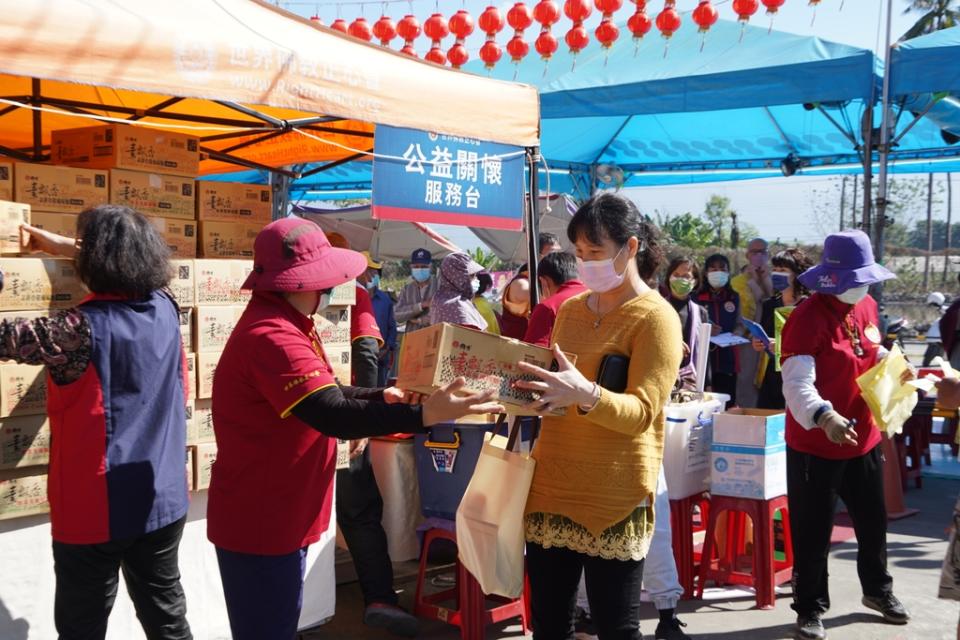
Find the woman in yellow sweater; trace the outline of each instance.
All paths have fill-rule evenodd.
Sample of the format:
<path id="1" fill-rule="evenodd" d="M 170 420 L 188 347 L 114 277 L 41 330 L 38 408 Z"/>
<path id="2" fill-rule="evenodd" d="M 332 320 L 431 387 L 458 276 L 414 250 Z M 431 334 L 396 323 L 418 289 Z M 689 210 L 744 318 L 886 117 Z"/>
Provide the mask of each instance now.
<path id="1" fill-rule="evenodd" d="M 534 640 L 562 640 L 574 638 L 575 600 L 580 574 L 584 572 L 592 616 L 600 639 L 639 639 L 640 594 L 644 560 L 654 532 L 653 500 L 662 456 L 664 428 L 663 408 L 668 399 L 682 359 L 681 329 L 676 313 L 659 294 L 644 283 L 659 267 L 663 257 L 656 228 L 644 221 L 633 203 L 617 195 L 605 194 L 593 198 L 579 209 L 568 226 L 568 236 L 576 248 L 580 277 L 590 291 L 568 300 L 559 310 L 551 339 L 561 368 L 554 373 L 523 363 L 519 365 L 539 380 L 517 383 L 538 398 L 531 406 L 546 417 L 534 455 L 537 465 L 526 509 L 527 562 L 531 585 Z M 577 355 L 575 367 L 563 355 L 562 350 Z M 558 408 L 567 408 L 565 416 L 546 415 Z"/>

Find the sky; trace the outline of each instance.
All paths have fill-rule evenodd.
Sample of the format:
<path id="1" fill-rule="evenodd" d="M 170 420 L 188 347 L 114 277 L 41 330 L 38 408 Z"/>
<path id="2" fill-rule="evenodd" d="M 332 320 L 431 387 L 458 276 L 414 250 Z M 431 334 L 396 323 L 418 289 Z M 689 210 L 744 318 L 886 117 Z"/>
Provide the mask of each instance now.
<path id="1" fill-rule="evenodd" d="M 667 187 L 649 187 L 624 190 L 624 194 L 634 200 L 645 213 L 700 213 L 711 194 L 727 196 L 741 220 L 755 227 L 765 238 L 816 242 L 822 240 L 823 233 L 812 212 L 816 192 L 831 189 L 831 182 L 840 178 L 809 178 L 798 175 L 794 177 Z M 822 0 L 816 10 L 805 0 L 787 0 L 773 22 L 773 28 L 802 35 L 810 35 L 875 51 L 882 52 L 886 0 Z M 437 8 L 447 16 L 463 6 L 476 18 L 490 2 L 471 0 L 392 0 L 385 2 L 278 2 L 284 8 L 308 17 L 316 13 L 328 25 L 339 15 L 348 21 L 362 14 L 371 22 L 377 19 L 384 8 L 396 20 L 411 10 L 422 21 Z M 920 14 L 902 12 L 910 3 L 906 0 L 891 0 L 893 4 L 892 32 L 894 41 L 916 21 Z M 468 230 L 454 227 L 438 227 L 439 231 L 466 250 L 481 244 Z M 731 0 L 713 0 L 723 19 L 732 18 Z M 473 58 L 483 38 L 476 32 L 467 43 Z M 676 0 L 679 11 L 689 11 L 696 7 L 698 0 Z M 627 0 L 616 17 L 622 20 L 633 11 L 633 3 Z M 648 13 L 655 14 L 663 3 L 659 0 L 648 0 Z M 753 21 L 758 24 L 768 24 L 762 8 Z M 591 29 L 600 19 L 595 10 L 586 26 Z M 504 14 L 513 2 L 496 2 Z M 532 0 L 526 3 L 532 7 L 536 2 Z M 425 46 L 422 37 L 419 46 Z"/>

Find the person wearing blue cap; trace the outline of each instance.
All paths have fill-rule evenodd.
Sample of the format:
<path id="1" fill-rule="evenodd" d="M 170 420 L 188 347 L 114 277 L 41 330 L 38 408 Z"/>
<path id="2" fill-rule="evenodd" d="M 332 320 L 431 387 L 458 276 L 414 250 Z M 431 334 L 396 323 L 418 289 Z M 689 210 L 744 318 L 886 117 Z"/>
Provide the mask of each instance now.
<path id="1" fill-rule="evenodd" d="M 406 323 L 406 333 L 430 326 L 430 309 L 437 286 L 437 278 L 432 274 L 431 267 L 432 256 L 430 252 L 422 247 L 413 252 L 410 259 L 412 280 L 402 290 L 395 309 L 395 317 L 398 325 Z"/>

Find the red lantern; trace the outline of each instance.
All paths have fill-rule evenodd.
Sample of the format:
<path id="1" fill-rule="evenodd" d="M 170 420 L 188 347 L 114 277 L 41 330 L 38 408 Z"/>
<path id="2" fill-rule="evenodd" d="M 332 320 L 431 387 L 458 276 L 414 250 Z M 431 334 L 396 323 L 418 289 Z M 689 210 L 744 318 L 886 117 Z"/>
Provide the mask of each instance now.
<path id="1" fill-rule="evenodd" d="M 592 7 L 587 0 L 567 0 L 564 4 L 564 12 L 567 17 L 576 24 L 584 21 L 592 14 Z"/>
<path id="2" fill-rule="evenodd" d="M 815 7 L 819 5 L 821 1 L 822 0 L 809 0 L 809 6 L 811 6 Z"/>
<path id="3" fill-rule="evenodd" d="M 480 59 L 483 60 L 487 69 L 492 69 L 501 58 L 502 56 L 502 49 L 494 40 L 488 40 L 481 48 L 479 52 Z"/>
<path id="4" fill-rule="evenodd" d="M 694 10 L 692 14 L 692 19 L 698 25 L 700 33 L 706 33 L 717 21 L 719 16 L 716 8 L 712 5 L 710 0 L 700 0 L 699 4 Z"/>
<path id="5" fill-rule="evenodd" d="M 507 12 L 507 23 L 516 31 L 521 32 L 531 26 L 533 19 L 530 9 L 522 2 L 518 2 Z"/>
<path id="6" fill-rule="evenodd" d="M 372 28 L 372 33 L 380 42 L 381 46 L 389 46 L 390 41 L 394 39 L 398 33 L 397 28 L 389 17 L 383 15 L 375 22 Z"/>
<path id="7" fill-rule="evenodd" d="M 460 43 L 455 43 L 449 50 L 447 53 L 447 57 L 452 67 L 458 69 L 463 65 L 467 63 L 469 59 L 469 54 L 465 46 Z"/>
<path id="8" fill-rule="evenodd" d="M 441 13 L 434 13 L 424 22 L 423 31 L 427 37 L 434 41 L 434 44 L 438 44 L 438 42 L 449 35 L 448 23 Z"/>
<path id="9" fill-rule="evenodd" d="M 310 21 L 321 25 L 323 24 L 321 18 L 316 13 L 309 18 Z"/>
<path id="10" fill-rule="evenodd" d="M 762 0 L 762 2 L 766 8 L 766 14 L 771 15 L 776 14 L 781 6 L 785 3 L 785 0 Z"/>
<path id="11" fill-rule="evenodd" d="M 497 7 L 492 5 L 487 7 L 478 19 L 478 25 L 481 31 L 487 34 L 488 37 L 498 33 L 504 28 L 504 20 Z"/>
<path id="12" fill-rule="evenodd" d="M 560 9 L 554 0 L 541 0 L 534 8 L 533 13 L 534 19 L 546 29 L 557 23 L 560 18 Z"/>
<path id="13" fill-rule="evenodd" d="M 744 23 L 748 22 L 752 16 L 756 13 L 759 7 L 759 0 L 733 0 L 732 6 L 734 11 L 738 16 L 738 20 Z"/>
<path id="14" fill-rule="evenodd" d="M 542 31 L 535 42 L 535 47 L 537 51 L 545 60 L 549 60 L 552 56 L 558 50 L 559 44 L 555 36 L 549 31 Z"/>
<path id="15" fill-rule="evenodd" d="M 458 40 L 463 40 L 470 36 L 474 30 L 474 20 L 467 11 L 460 9 L 449 19 L 449 26 L 450 32 L 454 34 Z"/>
<path id="16" fill-rule="evenodd" d="M 565 35 L 565 41 L 572 53 L 575 55 L 585 48 L 589 43 L 589 36 L 585 28 L 582 25 L 571 28 Z"/>
<path id="17" fill-rule="evenodd" d="M 611 16 L 622 7 L 623 0 L 595 0 L 595 5 L 598 11 L 599 11 L 607 18 Z"/>
<path id="18" fill-rule="evenodd" d="M 520 35 L 515 35 L 506 45 L 507 52 L 509 53 L 513 62 L 518 64 L 529 52 L 529 46 Z"/>
<path id="19" fill-rule="evenodd" d="M 646 0 L 635 0 L 636 4 L 636 8 L 635 12 L 628 20 L 627 27 L 631 31 L 637 50 L 639 47 L 639 41 L 649 32 L 652 27 L 652 21 L 646 13 Z"/>
<path id="20" fill-rule="evenodd" d="M 373 34 L 370 26 L 363 17 L 359 17 L 350 24 L 348 31 L 349 35 L 362 40 L 369 42 L 372 40 Z"/>
<path id="21" fill-rule="evenodd" d="M 330 25 L 332 29 L 339 31 L 345 34 L 348 33 L 348 25 L 344 19 L 338 18 Z"/>
<path id="22" fill-rule="evenodd" d="M 401 50 L 402 53 L 413 57 L 417 57 L 416 53 L 413 47 L 413 41 L 417 39 L 421 33 L 421 27 L 419 21 L 412 15 L 405 15 L 397 25 L 397 33 L 404 41 L 404 46 Z"/>
<path id="23" fill-rule="evenodd" d="M 425 56 L 425 60 L 432 62 L 439 65 L 445 65 L 447 60 L 445 54 L 438 46 L 433 46 L 428 52 Z"/>
<path id="24" fill-rule="evenodd" d="M 595 31 L 596 37 L 604 49 L 609 49 L 617 39 L 619 36 L 619 28 L 609 19 L 603 19 Z"/>
<path id="25" fill-rule="evenodd" d="M 682 23 L 681 17 L 675 8 L 672 0 L 668 0 L 665 6 L 656 19 L 656 25 L 658 29 L 662 34 L 664 38 L 669 39 L 680 27 Z"/>

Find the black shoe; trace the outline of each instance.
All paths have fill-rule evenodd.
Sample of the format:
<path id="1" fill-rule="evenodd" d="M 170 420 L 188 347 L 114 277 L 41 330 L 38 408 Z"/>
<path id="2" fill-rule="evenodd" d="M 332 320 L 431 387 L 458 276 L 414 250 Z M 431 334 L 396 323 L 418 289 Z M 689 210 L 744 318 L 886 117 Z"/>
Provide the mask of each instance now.
<path id="1" fill-rule="evenodd" d="M 385 629 L 392 634 L 404 637 L 416 637 L 418 629 L 418 619 L 403 609 L 395 605 L 380 603 L 372 603 L 366 607 L 363 618 L 364 624 L 372 627 Z"/>
<path id="2" fill-rule="evenodd" d="M 685 633 L 682 628 L 688 626 L 675 617 L 668 621 L 660 621 L 655 632 L 655 640 L 692 640 L 690 636 Z"/>
<path id="3" fill-rule="evenodd" d="M 582 634 L 588 636 L 596 636 L 597 632 L 589 613 L 582 608 L 577 607 L 577 615 L 575 625 L 575 633 Z"/>
<path id="4" fill-rule="evenodd" d="M 882 596 L 863 596 L 862 600 L 862 604 L 867 607 L 881 613 L 885 621 L 891 624 L 904 625 L 909 621 L 910 615 L 903 605 L 891 592 Z"/>
<path id="5" fill-rule="evenodd" d="M 827 636 L 821 618 L 821 613 L 816 612 L 805 615 L 798 615 L 796 623 L 796 638 L 807 640 L 825 640 Z"/>

